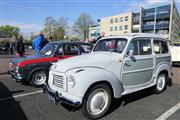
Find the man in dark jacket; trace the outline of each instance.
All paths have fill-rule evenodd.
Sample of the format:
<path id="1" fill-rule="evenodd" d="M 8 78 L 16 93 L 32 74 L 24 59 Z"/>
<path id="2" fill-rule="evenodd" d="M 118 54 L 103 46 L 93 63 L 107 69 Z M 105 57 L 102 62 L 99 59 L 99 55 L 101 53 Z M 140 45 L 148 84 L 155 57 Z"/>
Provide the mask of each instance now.
<path id="1" fill-rule="evenodd" d="M 23 57 L 25 50 L 25 46 L 23 40 L 23 36 L 22 38 L 21 34 L 16 42 L 16 48 L 18 55 L 18 56 Z"/>
<path id="2" fill-rule="evenodd" d="M 5 44 L 4 45 L 4 50 L 7 52 L 9 52 L 10 44 L 8 40 L 7 40 Z"/>
<path id="3" fill-rule="evenodd" d="M 96 44 L 94 43 L 98 42 L 98 40 L 99 40 L 105 36 L 105 32 L 101 32 L 101 34 L 97 39 L 92 41 L 93 42 L 90 42 Z"/>
<path id="4" fill-rule="evenodd" d="M 49 43 L 48 39 L 46 38 L 44 38 L 43 43 L 43 47 L 48 43 Z"/>

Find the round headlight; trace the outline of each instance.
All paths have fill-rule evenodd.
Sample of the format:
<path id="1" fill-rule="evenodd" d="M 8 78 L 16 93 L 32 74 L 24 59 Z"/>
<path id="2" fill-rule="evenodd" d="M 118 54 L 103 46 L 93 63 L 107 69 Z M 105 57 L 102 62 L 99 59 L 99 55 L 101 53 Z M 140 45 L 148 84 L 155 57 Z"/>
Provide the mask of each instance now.
<path id="1" fill-rule="evenodd" d="M 19 67 L 17 65 L 15 72 L 18 73 Z"/>
<path id="2" fill-rule="evenodd" d="M 75 87 L 75 77 L 71 75 L 70 75 L 68 79 L 69 85 L 71 88 Z"/>

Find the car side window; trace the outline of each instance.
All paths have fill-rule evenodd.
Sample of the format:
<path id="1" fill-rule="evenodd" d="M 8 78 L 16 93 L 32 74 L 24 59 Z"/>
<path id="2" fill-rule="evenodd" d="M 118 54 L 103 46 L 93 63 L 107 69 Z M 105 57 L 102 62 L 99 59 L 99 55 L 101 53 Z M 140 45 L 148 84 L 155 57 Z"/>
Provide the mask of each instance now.
<path id="1" fill-rule="evenodd" d="M 138 41 L 136 40 L 135 40 L 131 41 L 131 43 L 129 45 L 128 49 L 128 53 L 127 53 L 129 56 L 129 51 L 132 51 L 133 54 L 131 55 L 138 55 Z"/>
<path id="2" fill-rule="evenodd" d="M 64 47 L 64 55 L 78 55 L 78 46 L 75 44 L 65 44 Z"/>
<path id="3" fill-rule="evenodd" d="M 167 42 L 163 41 L 161 41 L 162 51 L 162 55 L 164 53 L 168 53 L 169 52 L 167 44 Z"/>
<path id="4" fill-rule="evenodd" d="M 91 46 L 83 44 L 79 45 L 81 55 L 83 53 L 87 53 L 91 52 L 92 48 Z"/>
<path id="5" fill-rule="evenodd" d="M 160 54 L 161 50 L 160 52 L 160 41 L 154 40 L 154 50 L 155 54 Z"/>
<path id="6" fill-rule="evenodd" d="M 159 40 L 154 40 L 154 50 L 155 54 L 164 54 L 169 52 L 167 44 L 167 42 Z"/>
<path id="7" fill-rule="evenodd" d="M 63 45 L 60 45 L 58 51 L 57 50 L 58 54 L 58 55 L 62 55 L 63 51 Z"/>
<path id="8" fill-rule="evenodd" d="M 147 55 L 152 54 L 151 43 L 151 41 L 149 40 L 139 40 L 139 49 L 140 55 Z"/>

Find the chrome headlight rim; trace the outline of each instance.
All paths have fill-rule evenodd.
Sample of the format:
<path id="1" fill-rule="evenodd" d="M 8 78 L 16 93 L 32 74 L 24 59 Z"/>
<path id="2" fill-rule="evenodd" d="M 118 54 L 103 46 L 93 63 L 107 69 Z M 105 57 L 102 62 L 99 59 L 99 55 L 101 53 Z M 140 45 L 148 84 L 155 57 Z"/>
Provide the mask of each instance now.
<path id="1" fill-rule="evenodd" d="M 76 80 L 74 76 L 73 75 L 69 75 L 68 78 L 68 83 L 71 88 L 74 88 L 76 83 Z"/>

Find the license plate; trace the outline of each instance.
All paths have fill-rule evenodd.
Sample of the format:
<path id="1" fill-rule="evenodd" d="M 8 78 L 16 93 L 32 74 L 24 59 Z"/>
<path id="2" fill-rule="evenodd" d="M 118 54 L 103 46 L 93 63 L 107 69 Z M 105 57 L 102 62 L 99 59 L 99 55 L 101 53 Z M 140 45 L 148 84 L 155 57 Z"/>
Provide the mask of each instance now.
<path id="1" fill-rule="evenodd" d="M 48 97 L 50 101 L 53 101 L 51 102 L 56 103 L 55 100 L 55 98 L 53 96 L 49 95 Z"/>

